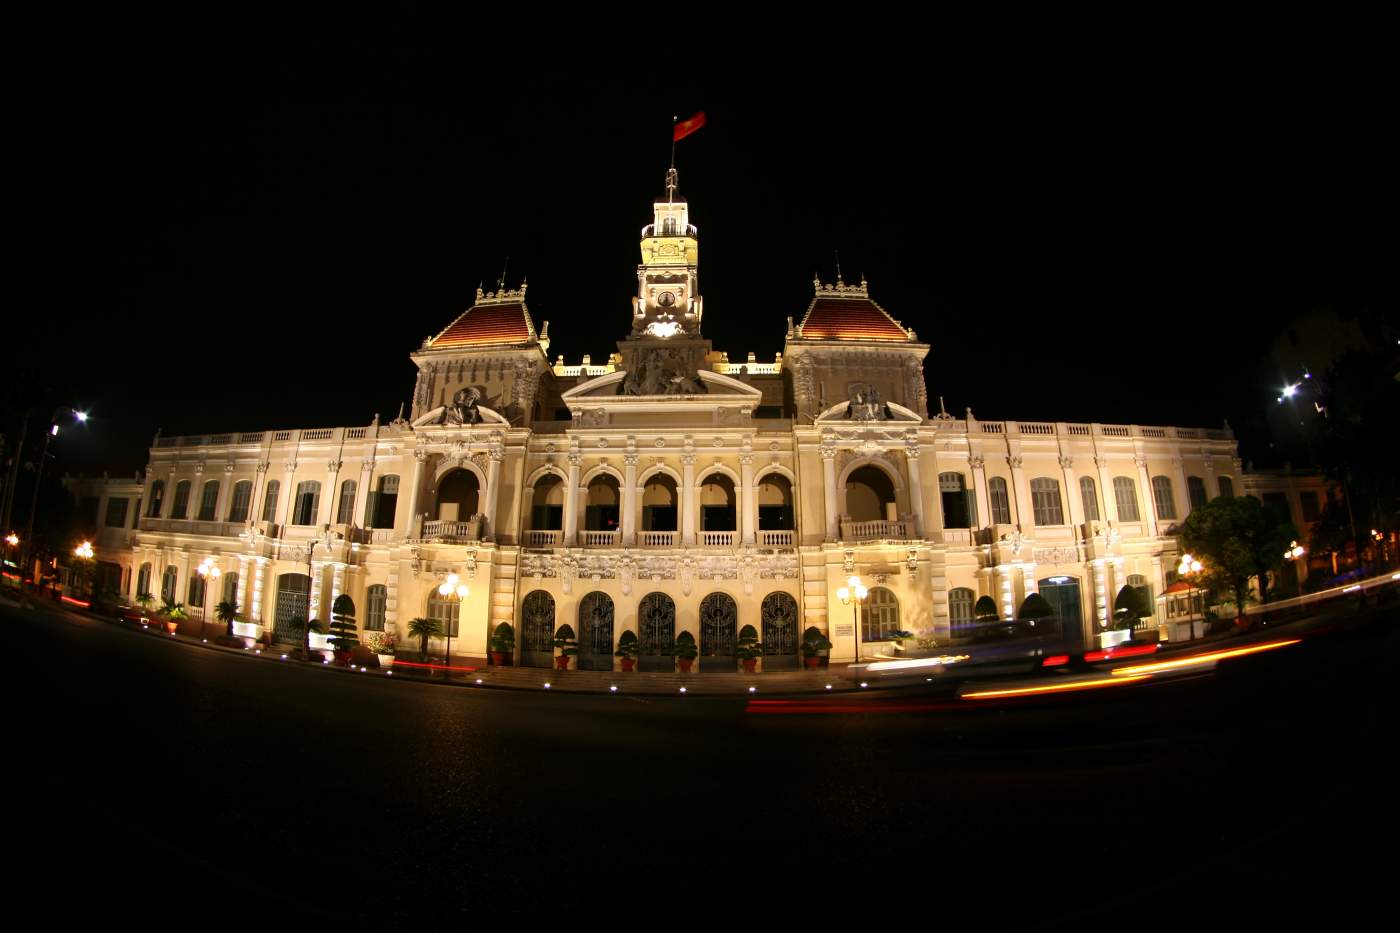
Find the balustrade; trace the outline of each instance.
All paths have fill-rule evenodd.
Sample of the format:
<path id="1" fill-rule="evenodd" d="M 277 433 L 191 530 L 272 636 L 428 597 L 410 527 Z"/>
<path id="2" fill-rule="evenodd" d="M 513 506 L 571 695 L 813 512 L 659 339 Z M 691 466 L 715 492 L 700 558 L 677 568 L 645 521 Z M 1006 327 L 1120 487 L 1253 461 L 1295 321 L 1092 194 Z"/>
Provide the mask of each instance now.
<path id="1" fill-rule="evenodd" d="M 841 521 L 842 539 L 849 540 L 906 539 L 912 536 L 911 522 L 878 520 L 874 521 Z"/>
<path id="2" fill-rule="evenodd" d="M 525 532 L 525 542 L 528 547 L 554 547 L 562 544 L 563 534 L 562 530 L 530 530 Z"/>
<path id="3" fill-rule="evenodd" d="M 737 531 L 700 531 L 701 545 L 709 547 L 731 547 L 737 543 L 738 535 Z"/>
<path id="4" fill-rule="evenodd" d="M 678 532 L 672 531 L 643 531 L 638 533 L 638 546 L 651 548 L 666 547 L 673 547 L 678 542 Z"/>
<path id="5" fill-rule="evenodd" d="M 615 547 L 619 544 L 621 535 L 620 531 L 582 531 L 579 535 L 580 543 L 585 547 Z"/>
<path id="6" fill-rule="evenodd" d="M 795 540 L 795 530 L 759 530 L 759 546 L 770 547 L 793 547 Z"/>
<path id="7" fill-rule="evenodd" d="M 479 521 L 430 520 L 423 522 L 422 533 L 422 539 L 435 539 L 450 543 L 473 542 L 479 540 L 481 527 Z"/>

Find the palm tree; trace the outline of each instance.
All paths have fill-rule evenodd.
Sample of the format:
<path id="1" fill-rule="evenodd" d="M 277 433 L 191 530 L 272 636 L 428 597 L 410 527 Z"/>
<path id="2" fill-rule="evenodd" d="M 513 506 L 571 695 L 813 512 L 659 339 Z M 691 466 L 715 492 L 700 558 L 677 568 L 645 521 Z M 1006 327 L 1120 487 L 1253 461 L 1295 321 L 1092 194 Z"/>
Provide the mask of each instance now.
<path id="1" fill-rule="evenodd" d="M 416 637 L 421 639 L 421 655 L 426 660 L 429 638 L 441 636 L 443 632 L 440 622 L 436 619 L 417 617 L 409 622 L 408 633 L 410 637 Z"/>
<path id="2" fill-rule="evenodd" d="M 233 624 L 236 619 L 239 608 L 235 602 L 226 600 L 219 602 L 215 608 L 216 619 L 226 623 L 226 633 L 227 637 L 232 638 L 234 634 L 233 629 Z"/>
<path id="3" fill-rule="evenodd" d="M 308 621 L 303 619 L 293 619 L 288 623 L 293 630 L 303 632 L 303 642 L 302 649 L 304 658 L 309 658 L 309 637 L 311 632 L 322 633 L 323 629 L 319 619 L 312 619 Z"/>

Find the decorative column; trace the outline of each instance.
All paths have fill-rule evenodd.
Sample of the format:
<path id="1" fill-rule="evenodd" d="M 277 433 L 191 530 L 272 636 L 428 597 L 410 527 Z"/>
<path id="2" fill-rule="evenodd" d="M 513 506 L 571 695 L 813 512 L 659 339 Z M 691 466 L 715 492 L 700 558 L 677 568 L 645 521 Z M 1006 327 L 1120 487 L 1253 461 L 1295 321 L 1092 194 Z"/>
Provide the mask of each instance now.
<path id="1" fill-rule="evenodd" d="M 1155 537 L 1157 533 L 1156 525 L 1157 519 L 1154 497 L 1147 468 L 1148 462 L 1146 456 L 1139 454 L 1134 459 L 1139 475 L 1139 487 L 1142 492 L 1142 505 L 1144 509 L 1145 521 L 1144 531 L 1147 536 Z"/>
<path id="2" fill-rule="evenodd" d="M 1014 505 L 1016 523 L 1023 533 L 1029 533 L 1029 529 L 1034 528 L 1034 515 L 1029 488 L 1022 465 L 1023 461 L 1021 455 L 1007 456 L 1007 462 L 1011 468 L 1013 477 L 1012 488 L 1015 500 Z"/>
<path id="3" fill-rule="evenodd" d="M 639 456 L 634 450 L 624 454 L 625 476 L 624 486 L 622 490 L 622 545 L 627 546 L 635 545 L 636 529 L 635 500 L 637 469 Z"/>
<path id="4" fill-rule="evenodd" d="M 1001 612 L 1001 619 L 1011 619 L 1015 617 L 1016 603 L 1016 596 L 1014 590 L 1014 565 L 1006 564 L 998 564 L 995 568 L 994 573 L 995 579 L 996 599 Z"/>
<path id="5" fill-rule="evenodd" d="M 338 507 L 339 499 L 337 485 L 338 474 L 343 462 L 337 459 L 328 461 L 327 470 L 326 489 L 318 504 L 317 513 L 315 524 L 320 527 L 330 524 L 336 516 L 335 511 Z"/>
<path id="6" fill-rule="evenodd" d="M 1192 510 L 1189 485 L 1183 459 L 1179 454 L 1172 457 L 1179 484 L 1181 494 L 1178 518 L 1183 521 L 1188 516 Z"/>
<path id="7" fill-rule="evenodd" d="M 366 519 L 365 512 L 370 487 L 373 478 L 374 460 L 370 458 L 362 462 L 351 519 L 351 523 L 366 528 L 370 527 L 371 522 Z"/>
<path id="8" fill-rule="evenodd" d="M 909 489 L 912 509 L 916 524 L 915 536 L 920 537 L 926 536 L 919 458 L 919 447 L 917 435 L 910 435 L 905 438 Z"/>
<path id="9" fill-rule="evenodd" d="M 344 590 L 344 583 L 346 564 L 342 562 L 334 562 L 332 565 L 333 570 L 332 575 L 331 610 L 333 613 L 335 601 Z"/>
<path id="10" fill-rule="evenodd" d="M 420 489 L 425 462 L 429 455 L 427 449 L 419 448 L 414 451 L 414 461 L 410 481 L 406 490 L 401 484 L 394 522 L 395 531 L 410 537 L 416 536 L 415 526 L 418 516 Z"/>
<path id="11" fill-rule="evenodd" d="M 499 496 L 499 481 L 501 465 L 505 455 L 504 440 L 497 434 L 493 439 L 489 455 L 489 460 L 484 512 L 486 533 L 482 540 L 496 541 L 496 519 Z"/>
<path id="12" fill-rule="evenodd" d="M 270 465 L 268 461 L 259 461 L 255 469 L 254 486 L 250 500 L 249 522 L 255 522 L 261 521 L 266 498 L 266 474 Z"/>
<path id="13" fill-rule="evenodd" d="M 840 515 L 837 499 L 835 460 L 837 451 L 834 443 L 823 443 L 819 451 L 823 462 L 824 494 L 826 522 L 826 541 L 837 541 L 840 537 L 839 519 Z"/>
<path id="14" fill-rule="evenodd" d="M 1154 592 L 1160 595 L 1165 594 L 1166 584 L 1161 555 L 1154 555 L 1152 558 L 1152 569 L 1154 584 Z M 1160 617 L 1155 604 L 1153 608 L 1154 614 L 1154 619 L 1160 624 L 1164 619 Z M 1165 605 L 1164 602 L 1156 605 Z"/>
<path id="15" fill-rule="evenodd" d="M 756 497 L 754 487 L 753 453 L 749 452 L 740 454 L 742 493 L 742 501 L 741 526 L 742 542 L 746 545 L 753 545 L 756 539 L 755 532 L 757 524 L 755 510 Z"/>
<path id="16" fill-rule="evenodd" d="M 325 563 L 313 559 L 310 568 L 311 573 L 309 591 L 309 617 L 313 619 L 320 619 L 320 613 L 322 572 Z M 329 622 L 329 618 L 321 619 L 323 626 Z"/>
<path id="17" fill-rule="evenodd" d="M 215 508 L 214 521 L 222 523 L 228 520 L 227 511 L 232 481 L 232 476 L 235 470 L 235 463 L 231 461 L 224 465 L 223 470 L 224 476 L 220 484 Z"/>
<path id="18" fill-rule="evenodd" d="M 1079 536 L 1079 530 L 1084 521 L 1082 497 L 1078 493 L 1072 468 L 1073 464 L 1073 457 L 1066 455 L 1059 457 L 1059 465 L 1061 466 L 1070 522 L 1075 531 L 1076 541 Z"/>
<path id="19" fill-rule="evenodd" d="M 246 601 L 248 589 L 248 568 L 249 558 L 245 555 L 238 555 L 238 581 L 234 599 L 239 609 L 239 614 L 248 616 L 248 605 Z"/>
<path id="20" fill-rule="evenodd" d="M 1094 601 L 1094 606 L 1092 614 L 1097 624 L 1097 628 L 1093 635 L 1108 629 L 1111 606 L 1110 605 L 1111 595 L 1108 589 L 1108 581 L 1105 559 L 1099 558 L 1090 562 L 1089 567 L 1091 596 Z"/>
<path id="21" fill-rule="evenodd" d="M 989 493 L 985 471 L 985 458 L 980 454 L 975 454 L 969 457 L 969 464 L 972 469 L 974 488 L 980 523 L 985 526 L 990 526 L 994 524 L 990 504 Z"/>
<path id="22" fill-rule="evenodd" d="M 1099 477 L 1099 491 L 1104 519 L 1114 526 L 1119 524 L 1116 500 L 1116 493 L 1112 484 L 1112 478 L 1109 471 L 1109 459 L 1105 456 L 1099 455 L 1094 458 Z"/>
<path id="23" fill-rule="evenodd" d="M 280 494 L 284 502 L 283 515 L 281 524 L 284 528 L 290 524 L 290 520 L 295 505 L 296 489 L 294 484 L 295 474 L 298 465 L 295 460 L 289 460 L 284 465 L 284 478 L 282 485 L 285 491 Z"/>
<path id="24" fill-rule="evenodd" d="M 568 455 L 569 468 L 563 512 L 563 545 L 567 547 L 574 546 L 577 540 L 578 522 L 578 508 L 581 491 L 579 487 L 582 454 L 572 450 Z"/>
<path id="25" fill-rule="evenodd" d="M 682 524 L 682 544 L 687 545 L 695 545 L 695 496 L 694 491 L 696 454 L 688 449 L 681 457 L 683 476 L 681 494 Z"/>

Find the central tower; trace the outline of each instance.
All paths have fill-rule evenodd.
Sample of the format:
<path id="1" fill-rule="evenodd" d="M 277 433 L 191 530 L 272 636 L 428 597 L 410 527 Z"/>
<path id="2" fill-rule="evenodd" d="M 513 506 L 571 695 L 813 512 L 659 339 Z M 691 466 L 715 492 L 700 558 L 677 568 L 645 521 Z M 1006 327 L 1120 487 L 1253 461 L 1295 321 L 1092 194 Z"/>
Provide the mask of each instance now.
<path id="1" fill-rule="evenodd" d="M 638 293 L 633 299 L 632 327 L 628 338 L 617 343 L 627 376 L 618 389 L 625 395 L 666 395 L 702 393 L 706 391 L 697 373 L 712 348 L 700 333 L 704 302 L 698 292 L 698 256 L 697 229 L 690 224 L 686 199 L 677 193 L 677 172 L 673 166 L 666 175 L 666 198 L 655 201 L 653 223 L 641 229 Z"/>

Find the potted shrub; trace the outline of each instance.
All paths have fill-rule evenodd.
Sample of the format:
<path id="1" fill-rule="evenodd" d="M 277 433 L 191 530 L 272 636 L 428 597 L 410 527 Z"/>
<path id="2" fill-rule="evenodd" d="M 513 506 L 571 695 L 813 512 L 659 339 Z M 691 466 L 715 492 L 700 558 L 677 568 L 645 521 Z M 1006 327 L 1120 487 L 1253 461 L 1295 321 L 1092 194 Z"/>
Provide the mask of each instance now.
<path id="1" fill-rule="evenodd" d="M 182 603 L 174 603 L 167 601 L 163 605 L 160 613 L 164 620 L 164 624 L 169 634 L 174 634 L 178 628 L 180 622 L 188 618 Z"/>
<path id="2" fill-rule="evenodd" d="M 502 622 L 497 627 L 490 638 L 489 649 L 491 663 L 498 666 L 508 666 L 512 657 L 514 645 L 514 635 L 513 628 L 510 623 Z"/>
<path id="3" fill-rule="evenodd" d="M 758 638 L 758 634 L 753 625 L 746 624 L 739 630 L 736 641 L 735 654 L 741 663 L 743 671 L 747 673 L 755 672 L 757 660 L 762 654 L 763 647 Z"/>
<path id="4" fill-rule="evenodd" d="M 143 615 L 149 615 L 156 600 L 153 594 L 143 591 L 136 596 L 135 600 L 140 608 Z"/>
<path id="5" fill-rule="evenodd" d="M 408 628 L 408 636 L 420 639 L 420 660 L 426 661 L 428 656 L 428 638 L 443 636 L 443 630 L 438 620 L 424 617 L 416 617 L 410 621 Z"/>
<path id="6" fill-rule="evenodd" d="M 621 671 L 630 672 L 634 670 L 636 659 L 639 653 L 639 640 L 635 632 L 629 629 L 622 632 L 614 655 L 621 659 Z"/>
<path id="7" fill-rule="evenodd" d="M 395 637 L 393 633 L 375 632 L 368 632 L 364 644 L 376 656 L 379 668 L 386 670 L 392 668 L 395 660 Z"/>
<path id="8" fill-rule="evenodd" d="M 332 608 L 331 634 L 328 641 L 334 652 L 336 663 L 344 667 L 349 661 L 353 650 L 359 644 L 356 621 L 354 617 L 355 607 L 352 599 L 347 594 L 341 593 L 334 601 Z"/>
<path id="9" fill-rule="evenodd" d="M 556 669 L 560 671 L 568 671 L 570 657 L 579 654 L 578 643 L 574 631 L 570 625 L 566 623 L 559 626 L 554 634 L 553 646 L 561 651 L 555 659 Z"/>
<path id="10" fill-rule="evenodd" d="M 1046 599 L 1038 593 L 1031 593 L 1024 600 L 1017 615 L 1017 627 L 1018 633 L 1027 634 L 1045 634 L 1048 630 L 1048 624 L 1038 624 L 1055 617 L 1054 610 Z"/>
<path id="11" fill-rule="evenodd" d="M 1115 598 L 1113 614 L 1109 630 L 1099 634 L 1102 647 L 1108 649 L 1114 645 L 1128 642 L 1133 640 L 1135 628 L 1144 614 L 1140 592 L 1135 588 L 1125 585 L 1120 590 Z"/>
<path id="12" fill-rule="evenodd" d="M 687 631 L 683 631 L 676 637 L 673 648 L 673 655 L 676 659 L 681 672 L 689 673 L 695 659 L 698 654 L 698 649 L 694 635 Z"/>
<path id="13" fill-rule="evenodd" d="M 811 626 L 804 633 L 801 650 L 804 660 L 804 668 L 814 670 L 820 668 L 822 657 L 831 650 L 832 644 L 825 634 L 815 626 Z"/>

